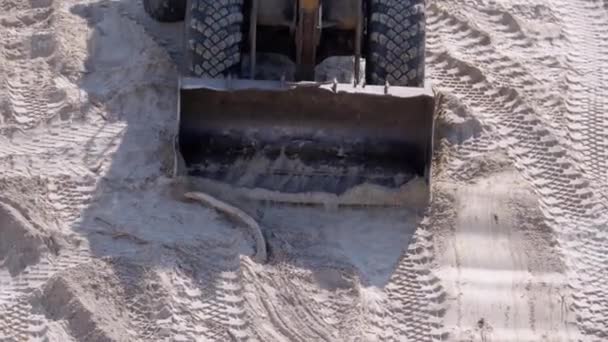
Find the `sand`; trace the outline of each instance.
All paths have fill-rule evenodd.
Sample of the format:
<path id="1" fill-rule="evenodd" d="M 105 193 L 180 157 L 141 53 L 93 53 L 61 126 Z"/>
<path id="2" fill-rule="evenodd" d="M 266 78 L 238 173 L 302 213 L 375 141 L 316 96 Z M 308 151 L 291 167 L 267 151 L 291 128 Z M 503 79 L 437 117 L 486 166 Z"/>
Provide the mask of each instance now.
<path id="1" fill-rule="evenodd" d="M 186 184 L 172 177 L 173 159 L 171 143 L 175 133 L 177 70 L 181 55 L 181 24 L 158 24 L 145 16 L 141 1 L 35 0 L 0 0 L 0 337 L 0 341 L 193 341 L 556 341 L 608 339 L 608 209 L 608 120 L 606 115 L 608 86 L 608 5 L 597 0 L 501 1 L 432 0 L 428 2 L 428 75 L 440 97 L 431 204 L 423 210 L 396 208 L 337 209 L 268 204 L 238 208 L 206 198 L 206 205 L 184 199 Z M 261 262 L 258 228 L 267 242 L 267 263 Z"/>

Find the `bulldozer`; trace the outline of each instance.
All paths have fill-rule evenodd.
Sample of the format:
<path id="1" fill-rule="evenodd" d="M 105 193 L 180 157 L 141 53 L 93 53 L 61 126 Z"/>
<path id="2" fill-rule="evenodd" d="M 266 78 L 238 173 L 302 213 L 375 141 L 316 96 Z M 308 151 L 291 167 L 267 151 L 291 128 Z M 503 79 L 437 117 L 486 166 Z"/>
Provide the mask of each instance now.
<path id="1" fill-rule="evenodd" d="M 180 162 L 176 162 L 176 173 L 183 172 L 195 177 L 217 193 L 236 191 L 249 198 L 304 204 L 325 203 L 329 197 L 341 205 L 424 206 L 430 198 L 431 165 L 434 124 L 434 98 L 432 89 L 425 79 L 425 27 L 424 0 L 144 0 L 144 8 L 150 16 L 161 22 L 184 21 L 184 55 L 178 90 L 178 132 L 175 145 Z M 349 58 L 352 77 L 346 81 L 333 78 L 320 79 L 317 70 L 320 64 L 334 57 Z M 278 72 L 267 72 L 269 62 Z M 267 59 L 278 55 L 283 59 Z"/>

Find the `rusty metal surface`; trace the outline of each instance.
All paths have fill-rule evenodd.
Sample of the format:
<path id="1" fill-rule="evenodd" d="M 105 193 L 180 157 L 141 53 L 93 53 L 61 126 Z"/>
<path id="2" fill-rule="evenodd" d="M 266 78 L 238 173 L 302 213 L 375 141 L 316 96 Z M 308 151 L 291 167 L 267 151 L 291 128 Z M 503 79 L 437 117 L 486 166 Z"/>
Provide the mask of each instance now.
<path id="1" fill-rule="evenodd" d="M 323 22 L 332 23 L 337 28 L 345 30 L 355 30 L 356 28 L 360 12 L 361 6 L 359 2 L 354 0 L 323 0 Z"/>
<path id="2" fill-rule="evenodd" d="M 359 11 L 357 1 L 347 0 L 322 0 L 323 10 L 323 21 L 329 25 L 345 30 L 353 30 L 356 28 Z M 259 25 L 272 26 L 281 26 L 286 27 L 292 25 L 294 21 L 294 10 L 297 6 L 298 0 L 259 0 L 258 21 Z"/>
<path id="3" fill-rule="evenodd" d="M 258 22 L 260 25 L 273 26 L 291 26 L 293 23 L 294 16 L 297 0 L 259 0 L 258 15 Z"/>
<path id="4" fill-rule="evenodd" d="M 317 50 L 321 35 L 321 25 L 320 0 L 299 0 L 299 6 L 297 28 L 295 36 L 296 56 L 296 78 L 299 80 L 314 80 L 314 70 L 316 66 Z"/>
<path id="5" fill-rule="evenodd" d="M 388 188 L 401 188 L 414 178 L 427 178 L 432 149 L 434 104 L 431 90 L 427 88 L 354 87 L 349 84 L 286 83 L 269 81 L 198 79 L 181 79 L 180 98 L 179 147 L 190 174 L 220 182 L 235 184 L 243 188 L 252 188 L 291 193 L 327 192 L 340 195 L 361 184 L 371 184 Z"/>

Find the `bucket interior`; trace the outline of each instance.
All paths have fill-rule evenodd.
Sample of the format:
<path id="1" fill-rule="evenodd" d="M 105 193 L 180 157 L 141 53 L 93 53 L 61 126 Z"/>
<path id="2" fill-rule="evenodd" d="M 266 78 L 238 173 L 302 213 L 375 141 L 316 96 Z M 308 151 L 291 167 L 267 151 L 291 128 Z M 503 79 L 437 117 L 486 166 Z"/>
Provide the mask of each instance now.
<path id="1" fill-rule="evenodd" d="M 222 91 L 207 89 L 181 89 L 180 97 L 179 147 L 190 175 L 247 188 L 258 188 L 289 193 L 327 192 L 339 195 L 358 185 L 369 184 L 392 188 L 401 187 L 415 177 L 425 177 L 430 160 L 433 126 L 433 98 L 427 95 L 418 95 L 403 97 L 368 94 L 364 92 L 346 93 L 335 93 L 315 88 L 300 88 L 286 91 L 259 90 Z"/>

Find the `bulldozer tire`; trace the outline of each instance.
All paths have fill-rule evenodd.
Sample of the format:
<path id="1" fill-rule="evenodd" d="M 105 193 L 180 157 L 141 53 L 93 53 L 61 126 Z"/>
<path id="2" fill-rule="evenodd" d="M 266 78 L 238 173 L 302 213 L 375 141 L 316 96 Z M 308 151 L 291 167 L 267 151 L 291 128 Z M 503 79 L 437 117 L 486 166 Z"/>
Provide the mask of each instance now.
<path id="1" fill-rule="evenodd" d="M 185 15 L 186 0 L 144 0 L 143 2 L 145 11 L 153 18 L 161 22 L 177 22 L 183 20 Z"/>
<path id="2" fill-rule="evenodd" d="M 186 19 L 187 65 L 188 71 L 195 76 L 202 77 L 220 78 L 229 74 L 239 74 L 241 59 L 241 47 L 243 38 L 244 0 L 191 0 Z"/>
<path id="3" fill-rule="evenodd" d="M 390 85 L 420 87 L 424 85 L 425 69 L 425 9 L 424 0 L 370 0 L 368 24 L 368 47 L 366 59 L 366 83 L 374 85 L 384 85 L 387 81 Z"/>

